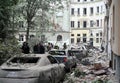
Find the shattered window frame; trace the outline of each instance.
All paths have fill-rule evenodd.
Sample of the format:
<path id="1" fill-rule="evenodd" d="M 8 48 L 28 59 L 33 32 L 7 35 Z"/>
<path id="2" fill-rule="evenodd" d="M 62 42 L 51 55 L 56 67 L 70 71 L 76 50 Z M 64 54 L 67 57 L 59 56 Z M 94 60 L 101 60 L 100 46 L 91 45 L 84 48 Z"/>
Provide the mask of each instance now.
<path id="1" fill-rule="evenodd" d="M 9 62 L 16 63 L 25 63 L 23 64 L 28 63 L 32 63 L 30 64 L 34 63 L 38 63 L 38 62 L 40 59 L 40 57 L 16 57 L 12 58 Z"/>

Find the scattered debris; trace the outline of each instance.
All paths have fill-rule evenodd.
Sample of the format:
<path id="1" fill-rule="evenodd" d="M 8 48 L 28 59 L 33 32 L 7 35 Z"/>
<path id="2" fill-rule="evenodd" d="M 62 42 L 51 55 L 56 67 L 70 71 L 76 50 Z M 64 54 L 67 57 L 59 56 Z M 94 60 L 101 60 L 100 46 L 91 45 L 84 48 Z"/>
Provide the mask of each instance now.
<path id="1" fill-rule="evenodd" d="M 97 70 L 102 69 L 103 68 L 101 64 L 102 63 L 94 63 L 94 69 Z"/>
<path id="2" fill-rule="evenodd" d="M 100 51 L 93 49 L 94 50 L 90 49 L 87 57 L 82 58 L 82 60 L 79 60 L 78 65 L 77 63 L 77 68 L 73 70 L 71 74 L 67 75 L 68 77 L 66 78 L 69 78 L 62 83 L 118 83 L 114 81 L 116 80 L 115 79 L 114 77 L 115 71 L 112 70 L 109 66 L 109 59 L 107 57 L 106 53 L 100 53 Z"/>

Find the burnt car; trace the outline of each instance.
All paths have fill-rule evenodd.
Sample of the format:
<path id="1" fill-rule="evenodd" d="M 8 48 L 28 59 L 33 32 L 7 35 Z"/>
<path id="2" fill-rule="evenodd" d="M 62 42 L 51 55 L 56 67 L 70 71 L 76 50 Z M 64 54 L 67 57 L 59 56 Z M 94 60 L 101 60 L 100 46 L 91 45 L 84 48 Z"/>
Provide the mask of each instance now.
<path id="1" fill-rule="evenodd" d="M 0 83 L 57 83 L 63 80 L 65 76 L 65 67 L 64 69 L 65 65 L 63 64 L 58 62 L 54 57 L 50 56 L 47 54 L 26 54 L 22 56 L 15 56 L 9 59 L 8 61 L 1 65 L 0 70 Z"/>
<path id="2" fill-rule="evenodd" d="M 72 54 L 68 51 L 70 50 L 65 50 L 55 49 L 51 49 L 53 50 L 49 51 L 49 55 L 50 54 L 57 59 L 60 63 L 64 63 L 65 64 L 65 68 L 66 72 L 70 72 L 73 67 L 74 69 L 77 65 L 76 57 Z"/>
<path id="3" fill-rule="evenodd" d="M 77 46 L 73 46 L 72 45 L 71 50 L 79 50 L 80 51 L 80 55 L 83 56 L 87 56 L 88 55 L 88 51 L 86 47 L 84 46 L 86 45 L 75 45 Z"/>

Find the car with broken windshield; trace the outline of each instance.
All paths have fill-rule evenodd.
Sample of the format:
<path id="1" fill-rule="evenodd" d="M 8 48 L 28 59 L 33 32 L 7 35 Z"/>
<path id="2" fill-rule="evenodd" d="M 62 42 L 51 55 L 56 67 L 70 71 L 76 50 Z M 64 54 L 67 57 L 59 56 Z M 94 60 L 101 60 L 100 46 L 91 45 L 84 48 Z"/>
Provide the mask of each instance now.
<path id="1" fill-rule="evenodd" d="M 70 47 L 71 49 L 71 50 L 75 51 L 76 50 L 80 52 L 80 56 L 82 56 L 86 57 L 88 55 L 88 51 L 85 45 L 74 45 Z"/>
<path id="2" fill-rule="evenodd" d="M 19 56 L 15 56 L 11 58 L 6 62 L 1 65 L 0 70 L 0 83 L 57 83 L 63 80 L 65 75 L 65 68 L 64 70 L 65 65 L 61 63 L 58 62 L 54 57 L 50 56 L 47 54 L 24 54 L 26 55 Z"/>
<path id="3" fill-rule="evenodd" d="M 66 72 L 70 72 L 73 67 L 74 69 L 77 65 L 76 57 L 72 54 L 70 53 L 68 49 L 67 50 L 57 49 L 51 49 L 53 50 L 49 51 L 49 54 L 57 59 L 60 63 L 64 63 L 65 65 Z"/>

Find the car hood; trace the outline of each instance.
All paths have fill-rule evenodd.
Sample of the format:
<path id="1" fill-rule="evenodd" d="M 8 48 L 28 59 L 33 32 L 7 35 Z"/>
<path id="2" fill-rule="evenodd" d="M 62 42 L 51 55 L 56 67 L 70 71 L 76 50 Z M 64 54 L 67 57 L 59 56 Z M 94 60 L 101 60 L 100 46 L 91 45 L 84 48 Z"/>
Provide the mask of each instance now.
<path id="1" fill-rule="evenodd" d="M 6 68 L 4 69 L 0 69 L 0 78 L 34 78 L 39 76 L 39 73 L 36 71 L 31 70 L 27 69 L 17 69 L 7 68 L 9 69 Z"/>
<path id="2" fill-rule="evenodd" d="M 1 68 L 5 69 L 6 68 L 10 68 L 15 69 L 13 68 L 18 69 L 30 69 L 37 66 L 38 65 L 33 63 L 33 64 L 26 63 L 28 64 L 24 63 L 26 64 L 18 63 L 9 63 L 11 62 L 7 63 L 7 62 L 3 64 L 2 63 Z"/>
<path id="3" fill-rule="evenodd" d="M 38 67 L 33 66 L 35 67 L 30 67 L 32 66 L 28 67 L 27 66 L 25 67 L 26 66 L 15 65 L 17 66 L 13 65 L 7 65 L 5 64 L 1 66 L 0 69 L 0 78 L 25 78 L 32 77 L 30 78 L 34 77 L 38 77 L 39 75 L 39 73 L 37 72 L 41 71 L 36 68 Z"/>

